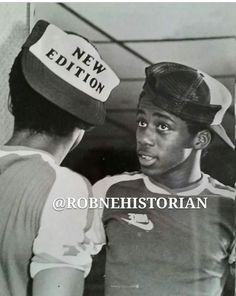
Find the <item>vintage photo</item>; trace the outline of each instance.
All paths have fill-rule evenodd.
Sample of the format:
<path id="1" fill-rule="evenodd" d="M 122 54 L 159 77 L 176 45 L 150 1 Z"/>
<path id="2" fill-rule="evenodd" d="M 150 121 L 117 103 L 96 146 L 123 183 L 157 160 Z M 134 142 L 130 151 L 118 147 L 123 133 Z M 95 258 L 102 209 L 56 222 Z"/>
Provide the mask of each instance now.
<path id="1" fill-rule="evenodd" d="M 0 43 L 1 67 L 0 120 L 0 294 L 4 296 L 174 296 L 235 296 L 235 72 L 236 3 L 172 2 L 100 2 L 22 3 L 0 3 L 1 24 Z"/>

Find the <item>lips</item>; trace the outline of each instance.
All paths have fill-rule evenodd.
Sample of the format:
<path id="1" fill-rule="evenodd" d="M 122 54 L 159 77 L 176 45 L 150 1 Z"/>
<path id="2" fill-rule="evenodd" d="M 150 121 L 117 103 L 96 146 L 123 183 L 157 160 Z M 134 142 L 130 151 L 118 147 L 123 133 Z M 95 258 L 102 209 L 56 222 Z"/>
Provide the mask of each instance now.
<path id="1" fill-rule="evenodd" d="M 154 164 L 156 161 L 157 159 L 158 158 L 150 154 L 143 152 L 138 152 L 138 156 L 140 164 L 143 166 L 150 166 Z"/>

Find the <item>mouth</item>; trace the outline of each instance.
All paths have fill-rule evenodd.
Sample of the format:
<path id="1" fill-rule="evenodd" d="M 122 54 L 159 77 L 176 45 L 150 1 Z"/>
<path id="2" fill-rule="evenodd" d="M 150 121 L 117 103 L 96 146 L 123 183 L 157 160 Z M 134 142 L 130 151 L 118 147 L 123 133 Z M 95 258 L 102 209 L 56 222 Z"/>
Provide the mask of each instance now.
<path id="1" fill-rule="evenodd" d="M 139 158 L 140 165 L 145 166 L 150 166 L 154 164 L 156 162 L 157 158 L 157 157 L 152 156 L 141 152 L 142 153 L 138 153 L 138 160 Z"/>

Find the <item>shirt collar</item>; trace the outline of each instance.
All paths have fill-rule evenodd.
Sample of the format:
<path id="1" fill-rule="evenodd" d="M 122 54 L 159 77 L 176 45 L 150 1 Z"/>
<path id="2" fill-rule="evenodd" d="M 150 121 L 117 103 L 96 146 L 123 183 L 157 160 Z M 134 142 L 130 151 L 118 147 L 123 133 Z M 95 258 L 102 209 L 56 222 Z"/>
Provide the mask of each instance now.
<path id="1" fill-rule="evenodd" d="M 24 146 L 12 146 L 4 145 L 0 147 L 0 157 L 5 156 L 11 154 L 16 154 L 20 156 L 25 156 L 38 154 L 41 155 L 41 156 L 43 160 L 55 165 L 56 162 L 54 157 L 49 153 L 45 151 Z"/>
<path id="2" fill-rule="evenodd" d="M 175 189 L 171 189 L 159 183 L 155 182 L 152 181 L 149 177 L 144 175 L 143 178 L 146 188 L 150 191 L 154 193 L 165 194 L 177 195 L 184 196 L 189 196 L 198 195 L 202 192 L 206 185 L 207 179 L 207 175 L 203 174 L 202 172 L 200 180 L 186 187 Z"/>

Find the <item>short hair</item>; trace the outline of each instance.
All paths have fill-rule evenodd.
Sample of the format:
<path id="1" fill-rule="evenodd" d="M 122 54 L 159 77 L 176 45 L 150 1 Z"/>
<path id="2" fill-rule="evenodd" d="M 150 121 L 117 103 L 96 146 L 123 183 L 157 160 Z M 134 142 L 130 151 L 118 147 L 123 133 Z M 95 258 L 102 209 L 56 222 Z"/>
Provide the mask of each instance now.
<path id="1" fill-rule="evenodd" d="M 33 89 L 27 82 L 22 71 L 21 64 L 21 57 L 22 53 L 20 51 L 14 62 L 9 75 L 9 83 L 11 100 L 10 105 L 10 111 L 15 118 L 15 122 L 14 127 L 15 131 L 18 131 L 27 129 L 39 133 L 44 133 L 57 136 L 65 136 L 71 133 L 77 127 L 86 130 L 92 128 L 92 125 L 77 118 L 71 114 L 52 103 Z"/>
<path id="2" fill-rule="evenodd" d="M 203 130 L 208 130 L 211 134 L 212 138 L 213 136 L 213 134 L 211 130 L 209 125 L 202 123 L 201 123 L 194 121 L 187 120 L 183 119 L 180 117 L 187 125 L 188 130 L 190 134 L 195 135 L 199 132 Z"/>

